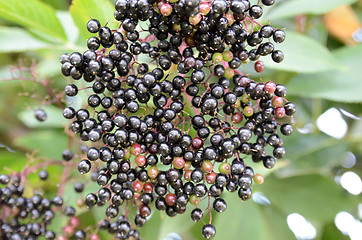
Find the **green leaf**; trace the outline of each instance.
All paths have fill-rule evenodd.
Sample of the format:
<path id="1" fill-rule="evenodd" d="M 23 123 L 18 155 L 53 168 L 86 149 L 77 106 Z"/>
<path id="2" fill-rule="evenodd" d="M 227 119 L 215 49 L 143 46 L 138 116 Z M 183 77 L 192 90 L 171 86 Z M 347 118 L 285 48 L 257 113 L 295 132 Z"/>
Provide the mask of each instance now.
<path id="1" fill-rule="evenodd" d="M 272 174 L 265 178 L 264 184 L 257 186 L 257 190 L 261 190 L 270 201 L 271 205 L 288 215 L 295 212 L 300 214 L 309 220 L 327 221 L 334 218 L 339 211 L 349 209 L 358 205 L 358 199 L 350 195 L 346 195 L 342 187 L 337 185 L 333 178 L 330 178 L 315 174 L 311 174 L 286 178 L 278 178 Z"/>
<path id="2" fill-rule="evenodd" d="M 161 212 L 156 209 L 152 213 L 151 217 L 143 227 L 139 230 L 142 236 L 147 236 L 147 239 L 152 240 L 157 240 L 164 239 L 171 233 L 177 233 L 180 235 L 185 233 L 187 234 L 189 230 L 195 223 L 187 216 L 190 216 L 190 207 L 184 214 L 175 216 L 171 219 L 167 216 L 165 212 Z"/>
<path id="3" fill-rule="evenodd" d="M 86 39 L 94 35 L 88 32 L 86 27 L 88 21 L 92 18 L 97 19 L 101 24 L 103 26 L 108 22 L 107 26 L 112 29 L 116 29 L 117 27 L 116 21 L 113 16 L 115 10 L 113 5 L 107 0 L 73 0 L 70 8 L 70 12 L 75 24 L 79 28 L 81 38 Z"/>
<path id="4" fill-rule="evenodd" d="M 56 131 L 53 129 L 45 130 L 33 131 L 29 133 L 19 137 L 14 140 L 14 144 L 19 147 L 28 149 L 29 150 L 38 152 L 38 155 L 55 159 L 60 159 L 62 155 L 62 151 L 67 148 L 67 144 L 68 140 L 67 136 L 61 131 Z"/>
<path id="5" fill-rule="evenodd" d="M 228 205 L 227 210 L 221 214 L 215 213 L 216 217 L 214 224 L 216 228 L 216 233 L 215 240 L 232 239 L 242 239 L 265 240 L 265 239 L 272 240 L 285 240 L 294 239 L 294 236 L 288 227 L 286 220 L 286 215 L 284 215 L 272 206 L 265 206 L 257 204 L 251 200 L 243 202 L 238 198 L 237 194 L 224 194 L 223 197 L 226 201 Z"/>
<path id="6" fill-rule="evenodd" d="M 338 50 L 333 53 L 334 58 L 338 59 L 343 69 L 335 69 L 326 72 L 313 74 L 307 74 L 299 75 L 294 78 L 287 84 L 288 94 L 304 97 L 316 98 L 320 98 L 335 101 L 355 103 L 362 102 L 362 96 L 361 92 L 362 86 L 362 75 L 360 71 L 362 64 L 362 44 L 350 47 L 344 47 Z"/>
<path id="7" fill-rule="evenodd" d="M 59 40 L 66 42 L 66 36 L 62 27 L 57 17 L 54 9 L 48 5 L 43 3 L 38 0 L 14 0 L 10 1 L 4 0 L 0 0 L 0 16 L 5 19 L 9 21 L 20 25 L 27 28 L 33 32 L 48 36 L 47 40 L 51 37 L 54 42 L 59 42 Z"/>
<path id="8" fill-rule="evenodd" d="M 42 109 L 46 112 L 47 116 L 47 118 L 45 121 L 41 122 L 36 119 L 34 115 L 34 110 L 26 110 L 19 113 L 19 118 L 27 127 L 34 128 L 56 128 L 63 127 L 68 121 L 65 119 L 58 116 L 62 116 L 62 110 L 57 107 L 53 106 L 44 106 Z"/>
<path id="9" fill-rule="evenodd" d="M 73 20 L 72 16 L 70 15 L 69 11 L 57 11 L 56 13 L 58 18 L 60 21 L 65 31 L 67 38 L 70 43 L 75 43 L 79 35 L 79 31 Z"/>
<path id="10" fill-rule="evenodd" d="M 23 29 L 22 28 L 12 27 L 2 27 L 4 26 L 0 27 L 0 52 L 6 53 L 17 52 L 21 52 L 35 50 L 42 49 L 46 48 L 50 46 L 49 44 L 39 40 Z"/>
<path id="11" fill-rule="evenodd" d="M 288 154 L 286 156 L 288 164 L 284 167 L 277 170 L 277 174 L 284 177 L 309 173 L 315 173 L 326 174 L 333 168 L 339 165 L 346 153 L 348 148 L 347 142 L 335 139 L 324 134 L 301 134 L 296 132 L 287 138 L 284 144 Z"/>
<path id="12" fill-rule="evenodd" d="M 0 169 L 2 169 L 2 173 L 10 173 L 13 171 L 21 171 L 24 166 L 28 160 L 24 154 L 20 152 L 11 152 L 7 150 L 5 146 L 2 146 L 2 144 L 0 144 Z"/>
<path id="13" fill-rule="evenodd" d="M 335 226 L 334 222 L 330 222 L 332 223 L 329 223 L 324 226 L 322 235 L 321 240 L 349 240 L 350 238 L 342 233 L 338 228 L 337 230 L 336 224 Z"/>
<path id="14" fill-rule="evenodd" d="M 286 40 L 282 43 L 274 46 L 275 48 L 282 51 L 285 55 L 284 60 L 280 63 L 276 63 L 272 61 L 271 56 L 264 57 L 262 60 L 266 66 L 266 67 L 274 69 L 281 70 L 304 73 L 309 73 L 320 72 L 335 69 L 339 67 L 338 63 L 334 57 L 327 48 L 318 42 L 304 35 L 291 31 L 286 31 Z"/>
<path id="15" fill-rule="evenodd" d="M 345 5 L 349 5 L 356 2 L 358 0 L 317 0 L 319 1 L 311 0 L 289 0 L 279 4 L 275 7 L 271 9 L 265 17 L 266 18 L 271 20 L 289 17 L 293 17 L 302 14 L 311 14 L 318 15 L 326 13 L 340 6 Z"/>

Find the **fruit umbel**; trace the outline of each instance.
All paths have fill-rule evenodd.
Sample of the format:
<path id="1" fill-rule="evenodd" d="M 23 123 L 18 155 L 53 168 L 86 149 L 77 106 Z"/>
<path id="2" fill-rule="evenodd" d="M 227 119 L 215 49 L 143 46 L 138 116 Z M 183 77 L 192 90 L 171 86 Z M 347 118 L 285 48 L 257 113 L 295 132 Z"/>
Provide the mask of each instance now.
<path id="1" fill-rule="evenodd" d="M 275 47 L 286 39 L 284 31 L 256 22 L 263 15 L 263 8 L 274 4 L 275 0 L 263 0 L 260 5 L 251 5 L 248 0 L 216 1 L 183 0 L 166 2 L 150 0 L 116 0 L 114 17 L 119 23 L 119 28 L 112 29 L 95 19 L 90 19 L 86 27 L 94 36 L 87 40 L 88 51 L 81 53 L 63 54 L 60 58 L 62 65 L 62 74 L 79 82 L 65 86 L 65 94 L 70 97 L 77 95 L 80 90 L 77 86 L 86 84 L 89 93 L 86 106 L 80 109 L 64 108 L 63 116 L 72 121 L 70 129 L 84 141 L 90 143 L 86 152 L 87 158 L 80 160 L 78 170 L 82 173 L 93 171 L 92 178 L 101 186 L 97 194 L 89 193 L 84 200 L 88 207 L 107 204 L 106 216 L 101 227 L 119 238 L 139 238 L 136 228 L 144 225 L 153 205 L 171 217 L 185 212 L 186 207 L 193 207 L 191 217 L 194 222 L 202 220 L 204 211 L 199 208 L 200 201 L 206 198 L 213 202 L 204 210 L 222 212 L 227 209 L 227 202 L 221 197 L 224 190 L 237 193 L 241 200 L 248 200 L 252 194 L 251 186 L 254 178 L 257 183 L 263 183 L 263 177 L 253 171 L 246 161 L 262 162 L 266 168 L 272 168 L 285 153 L 281 135 L 290 135 L 294 128 L 287 122 L 295 112 L 295 105 L 285 99 L 287 91 L 284 86 L 273 82 L 259 83 L 237 69 L 242 65 L 251 61 L 255 62 L 255 71 L 259 73 L 265 69 L 261 58 L 269 55 L 277 64 L 284 59 L 284 54 Z M 120 209 L 127 200 L 139 206 L 138 214 L 134 216 L 120 214 Z M 210 216 L 209 223 L 202 228 L 202 236 L 208 240 L 217 234 Z M 102 167 L 96 168 L 94 162 L 103 162 Z M 278 122 L 283 118 L 283 126 Z M 85 83 L 78 84 L 82 78 Z"/>

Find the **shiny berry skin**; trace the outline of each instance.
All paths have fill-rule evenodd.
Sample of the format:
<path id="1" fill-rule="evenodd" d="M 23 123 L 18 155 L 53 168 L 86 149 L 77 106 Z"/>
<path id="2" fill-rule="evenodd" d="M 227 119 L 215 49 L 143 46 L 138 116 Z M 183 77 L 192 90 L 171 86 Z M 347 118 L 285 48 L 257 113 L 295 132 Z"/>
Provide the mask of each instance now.
<path id="1" fill-rule="evenodd" d="M 264 66 L 263 62 L 259 61 L 256 61 L 254 65 L 254 68 L 256 72 L 260 73 L 264 71 Z"/>
<path id="2" fill-rule="evenodd" d="M 295 114 L 296 112 L 296 105 L 295 107 L 294 103 L 290 102 L 288 102 L 284 104 L 284 108 L 285 108 L 286 115 L 291 116 Z"/>
<path id="3" fill-rule="evenodd" d="M 262 0 L 261 2 L 266 6 L 270 6 L 274 4 L 275 2 L 275 0 Z"/>
<path id="4" fill-rule="evenodd" d="M 200 204 L 201 200 L 200 198 L 195 195 L 191 195 L 189 199 L 189 201 L 192 205 L 197 206 Z"/>
<path id="5" fill-rule="evenodd" d="M 255 174 L 253 178 L 254 182 L 258 184 L 263 184 L 264 180 L 264 179 L 263 175 L 259 174 Z"/>
<path id="6" fill-rule="evenodd" d="M 191 219 L 195 222 L 200 222 L 198 221 L 202 220 L 203 216 L 202 210 L 198 208 L 196 208 L 192 210 L 191 215 Z"/>
<path id="7" fill-rule="evenodd" d="M 82 174 L 88 173 L 89 172 L 91 168 L 91 164 L 90 161 L 89 161 L 85 159 L 83 160 L 81 160 L 78 165 L 78 171 Z"/>
<path id="8" fill-rule="evenodd" d="M 280 29 L 276 30 L 273 33 L 273 38 L 274 42 L 278 43 L 282 43 L 285 40 L 286 36 L 284 31 Z"/>
<path id="9" fill-rule="evenodd" d="M 249 12 L 250 16 L 255 19 L 257 19 L 261 17 L 263 13 L 263 12 L 262 8 L 258 5 L 254 5 L 250 7 Z"/>
<path id="10" fill-rule="evenodd" d="M 101 26 L 101 25 L 99 21 L 95 19 L 92 19 L 88 21 L 87 26 L 87 30 L 91 33 L 96 33 L 100 30 Z"/>
<path id="11" fill-rule="evenodd" d="M 146 158 L 145 157 L 141 155 L 137 155 L 135 159 L 136 164 L 140 167 L 141 167 L 145 166 L 146 162 Z"/>
<path id="12" fill-rule="evenodd" d="M 204 225 L 201 232 L 202 232 L 202 236 L 206 239 L 210 239 L 214 237 L 216 234 L 216 228 L 211 224 L 207 224 L 205 225 Z"/>
<path id="13" fill-rule="evenodd" d="M 45 170 L 43 170 L 38 173 L 40 179 L 42 180 L 46 180 L 48 177 L 48 172 Z"/>
<path id="14" fill-rule="evenodd" d="M 5 174 L 1 174 L 0 177 L 0 184 L 8 184 L 10 180 L 10 177 L 9 176 Z"/>
<path id="15" fill-rule="evenodd" d="M 170 193 L 166 195 L 165 200 L 168 206 L 172 206 L 175 205 L 176 201 L 176 195 L 171 193 Z"/>
<path id="16" fill-rule="evenodd" d="M 136 156 L 140 155 L 142 151 L 141 145 L 137 143 L 134 143 L 131 147 L 130 151 L 131 153 L 132 154 Z"/>
<path id="17" fill-rule="evenodd" d="M 226 201 L 225 200 L 221 198 L 218 198 L 214 200 L 213 204 L 213 208 L 216 212 L 220 212 L 220 213 L 225 211 L 227 207 Z"/>
<path id="18" fill-rule="evenodd" d="M 200 138 L 199 137 L 195 137 L 192 141 L 192 147 L 195 149 L 199 149 L 204 145 L 204 141 Z"/>
<path id="19" fill-rule="evenodd" d="M 218 169 L 220 173 L 222 173 L 228 175 L 231 171 L 231 167 L 229 163 L 225 162 L 224 162 L 220 164 Z"/>
<path id="20" fill-rule="evenodd" d="M 164 16 L 169 16 L 172 12 L 172 7 L 171 5 L 167 3 L 163 3 L 160 9 L 161 14 Z"/>
<path id="21" fill-rule="evenodd" d="M 283 118 L 285 115 L 285 108 L 281 106 L 278 106 L 280 107 L 277 107 L 274 109 L 274 113 L 277 118 Z"/>
<path id="22" fill-rule="evenodd" d="M 264 91 L 269 94 L 274 93 L 276 89 L 276 84 L 273 82 L 269 81 L 265 83 L 264 87 Z"/>
<path id="23" fill-rule="evenodd" d="M 270 169 L 274 167 L 275 165 L 275 159 L 272 157 L 268 156 L 268 157 L 263 158 L 263 163 L 264 167 Z"/>
<path id="24" fill-rule="evenodd" d="M 245 117 L 251 117 L 253 115 L 254 111 L 252 107 L 250 106 L 248 106 L 244 108 L 243 113 Z"/>
<path id="25" fill-rule="evenodd" d="M 47 115 L 45 111 L 41 109 L 39 109 L 35 111 L 35 116 L 37 120 L 42 122 L 46 120 L 47 119 Z"/>
<path id="26" fill-rule="evenodd" d="M 149 206 L 147 205 L 142 205 L 141 207 L 140 205 L 139 212 L 142 217 L 147 217 L 151 214 L 151 210 Z"/>
<path id="27" fill-rule="evenodd" d="M 284 60 L 284 56 L 283 52 L 279 50 L 276 50 L 272 52 L 272 55 L 271 55 L 274 62 L 279 63 L 283 61 Z"/>
<path id="28" fill-rule="evenodd" d="M 293 132 L 293 126 L 291 124 L 285 123 L 287 124 L 283 124 L 280 128 L 281 133 L 286 136 L 288 136 L 292 134 Z"/>
<path id="29" fill-rule="evenodd" d="M 251 195 L 252 195 L 252 191 L 251 188 L 249 188 L 245 190 L 241 188 L 239 188 L 238 193 L 239 197 L 242 201 L 246 201 L 246 200 L 250 199 Z"/>
<path id="30" fill-rule="evenodd" d="M 242 122 L 243 118 L 243 117 L 242 113 L 238 112 L 236 113 L 234 113 L 231 118 L 231 119 L 233 123 L 238 124 Z"/>
<path id="31" fill-rule="evenodd" d="M 275 107 L 279 107 L 283 105 L 284 99 L 281 97 L 274 97 L 272 101 L 273 106 Z"/>
<path id="32" fill-rule="evenodd" d="M 72 84 L 68 84 L 65 88 L 65 90 L 64 91 L 67 96 L 76 96 L 78 92 L 78 89 L 76 85 Z"/>
<path id="33" fill-rule="evenodd" d="M 184 159 L 180 157 L 176 157 L 175 159 L 174 157 L 173 164 L 176 169 L 182 169 L 185 165 L 185 161 Z"/>
<path id="34" fill-rule="evenodd" d="M 285 148 L 283 147 L 278 147 L 274 148 L 273 152 L 273 156 L 277 159 L 280 159 L 284 157 L 285 153 Z"/>

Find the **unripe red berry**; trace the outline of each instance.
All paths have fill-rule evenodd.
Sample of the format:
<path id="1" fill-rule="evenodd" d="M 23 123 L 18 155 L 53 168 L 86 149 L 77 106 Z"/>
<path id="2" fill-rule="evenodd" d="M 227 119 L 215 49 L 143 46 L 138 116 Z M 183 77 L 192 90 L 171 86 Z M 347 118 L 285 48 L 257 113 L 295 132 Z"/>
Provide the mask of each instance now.
<path id="1" fill-rule="evenodd" d="M 216 172 L 210 172 L 212 173 L 208 173 L 205 178 L 206 178 L 206 182 L 210 184 L 213 184 L 217 175 Z"/>
<path id="2" fill-rule="evenodd" d="M 135 192 L 132 199 L 135 200 L 139 200 L 141 195 L 141 193 L 139 192 Z"/>
<path id="3" fill-rule="evenodd" d="M 189 23 L 195 26 L 196 25 L 201 21 L 202 17 L 200 13 L 199 13 L 194 16 L 190 16 L 189 19 Z"/>
<path id="4" fill-rule="evenodd" d="M 282 97 L 274 97 L 272 101 L 272 103 L 274 107 L 278 107 L 283 105 L 283 101 L 284 101 Z"/>
<path id="5" fill-rule="evenodd" d="M 63 230 L 64 234 L 68 236 L 71 236 L 74 232 L 74 228 L 72 226 L 68 225 L 66 225 Z"/>
<path id="6" fill-rule="evenodd" d="M 213 166 L 212 162 L 208 160 L 204 160 L 201 167 L 202 167 L 202 170 L 207 173 L 211 173 L 213 170 Z"/>
<path id="7" fill-rule="evenodd" d="M 263 72 L 264 68 L 264 63 L 261 61 L 256 61 L 254 65 L 254 67 L 255 71 L 259 73 Z"/>
<path id="8" fill-rule="evenodd" d="M 199 149 L 204 145 L 204 141 L 200 138 L 199 137 L 195 137 L 192 141 L 192 147 L 195 149 Z"/>
<path id="9" fill-rule="evenodd" d="M 176 203 L 176 195 L 172 193 L 168 193 L 165 198 L 165 200 L 167 204 L 167 205 L 172 206 Z"/>
<path id="10" fill-rule="evenodd" d="M 188 170 L 187 171 L 186 170 L 184 174 L 184 178 L 186 181 L 190 181 L 191 179 L 191 174 L 193 170 Z"/>
<path id="11" fill-rule="evenodd" d="M 270 81 L 269 81 L 265 83 L 264 87 L 264 91 L 269 94 L 274 93 L 276 89 L 276 84 L 274 82 Z"/>
<path id="12" fill-rule="evenodd" d="M 185 164 L 183 168 L 184 171 L 186 171 L 190 169 L 192 165 L 191 162 L 185 162 Z"/>
<path id="13" fill-rule="evenodd" d="M 69 225 L 74 228 L 77 228 L 79 226 L 80 222 L 79 218 L 74 216 L 75 217 L 73 217 L 69 219 Z"/>
<path id="14" fill-rule="evenodd" d="M 141 181 L 137 180 L 133 182 L 132 183 L 132 188 L 134 192 L 138 192 L 138 193 L 142 191 L 143 187 L 143 185 Z"/>
<path id="15" fill-rule="evenodd" d="M 211 8 L 209 3 L 205 3 L 207 2 L 204 3 L 200 3 L 199 6 L 199 10 L 201 14 L 205 16 L 209 13 Z"/>
<path id="16" fill-rule="evenodd" d="M 143 188 L 144 192 L 148 193 L 152 193 L 153 191 L 153 187 L 152 183 L 148 182 L 146 182 L 145 184 L 144 182 Z"/>
<path id="17" fill-rule="evenodd" d="M 139 212 L 142 217 L 147 217 L 151 214 L 151 210 L 149 206 L 147 205 L 142 205 L 141 207 L 140 205 Z"/>
<path id="18" fill-rule="evenodd" d="M 177 158 L 174 158 L 173 162 L 174 168 L 178 169 L 182 169 L 184 167 L 185 163 L 184 159 L 180 157 L 175 157 Z"/>
<path id="19" fill-rule="evenodd" d="M 275 107 L 274 113 L 277 119 L 278 118 L 283 118 L 285 115 L 285 108 L 281 106 L 280 106 L 276 108 Z"/>
<path id="20" fill-rule="evenodd" d="M 90 240 L 100 240 L 100 238 L 98 234 L 94 233 L 92 235 L 91 233 Z"/>
<path id="21" fill-rule="evenodd" d="M 234 113 L 231 118 L 232 122 L 236 124 L 242 123 L 241 122 L 243 119 L 243 115 L 239 112 L 235 113 Z"/>
<path id="22" fill-rule="evenodd" d="M 146 158 L 142 155 L 138 155 L 137 157 L 136 155 L 135 162 L 139 167 L 143 167 L 146 163 Z"/>
<path id="23" fill-rule="evenodd" d="M 167 3 L 163 3 L 160 8 L 160 11 L 163 16 L 169 16 L 172 12 L 172 7 L 171 5 Z"/>
<path id="24" fill-rule="evenodd" d="M 131 146 L 130 150 L 131 154 L 135 155 L 136 156 L 140 155 L 142 151 L 141 145 L 137 143 L 135 143 Z"/>

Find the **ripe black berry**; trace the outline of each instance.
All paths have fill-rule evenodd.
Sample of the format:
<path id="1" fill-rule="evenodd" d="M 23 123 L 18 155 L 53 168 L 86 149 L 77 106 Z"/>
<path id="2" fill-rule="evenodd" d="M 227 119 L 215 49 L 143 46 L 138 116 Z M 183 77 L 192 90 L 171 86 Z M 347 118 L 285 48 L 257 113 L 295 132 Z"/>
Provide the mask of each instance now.
<path id="1" fill-rule="evenodd" d="M 211 224 L 207 224 L 203 226 L 202 231 L 202 235 L 205 239 L 209 239 L 213 238 L 216 234 L 216 228 Z"/>

